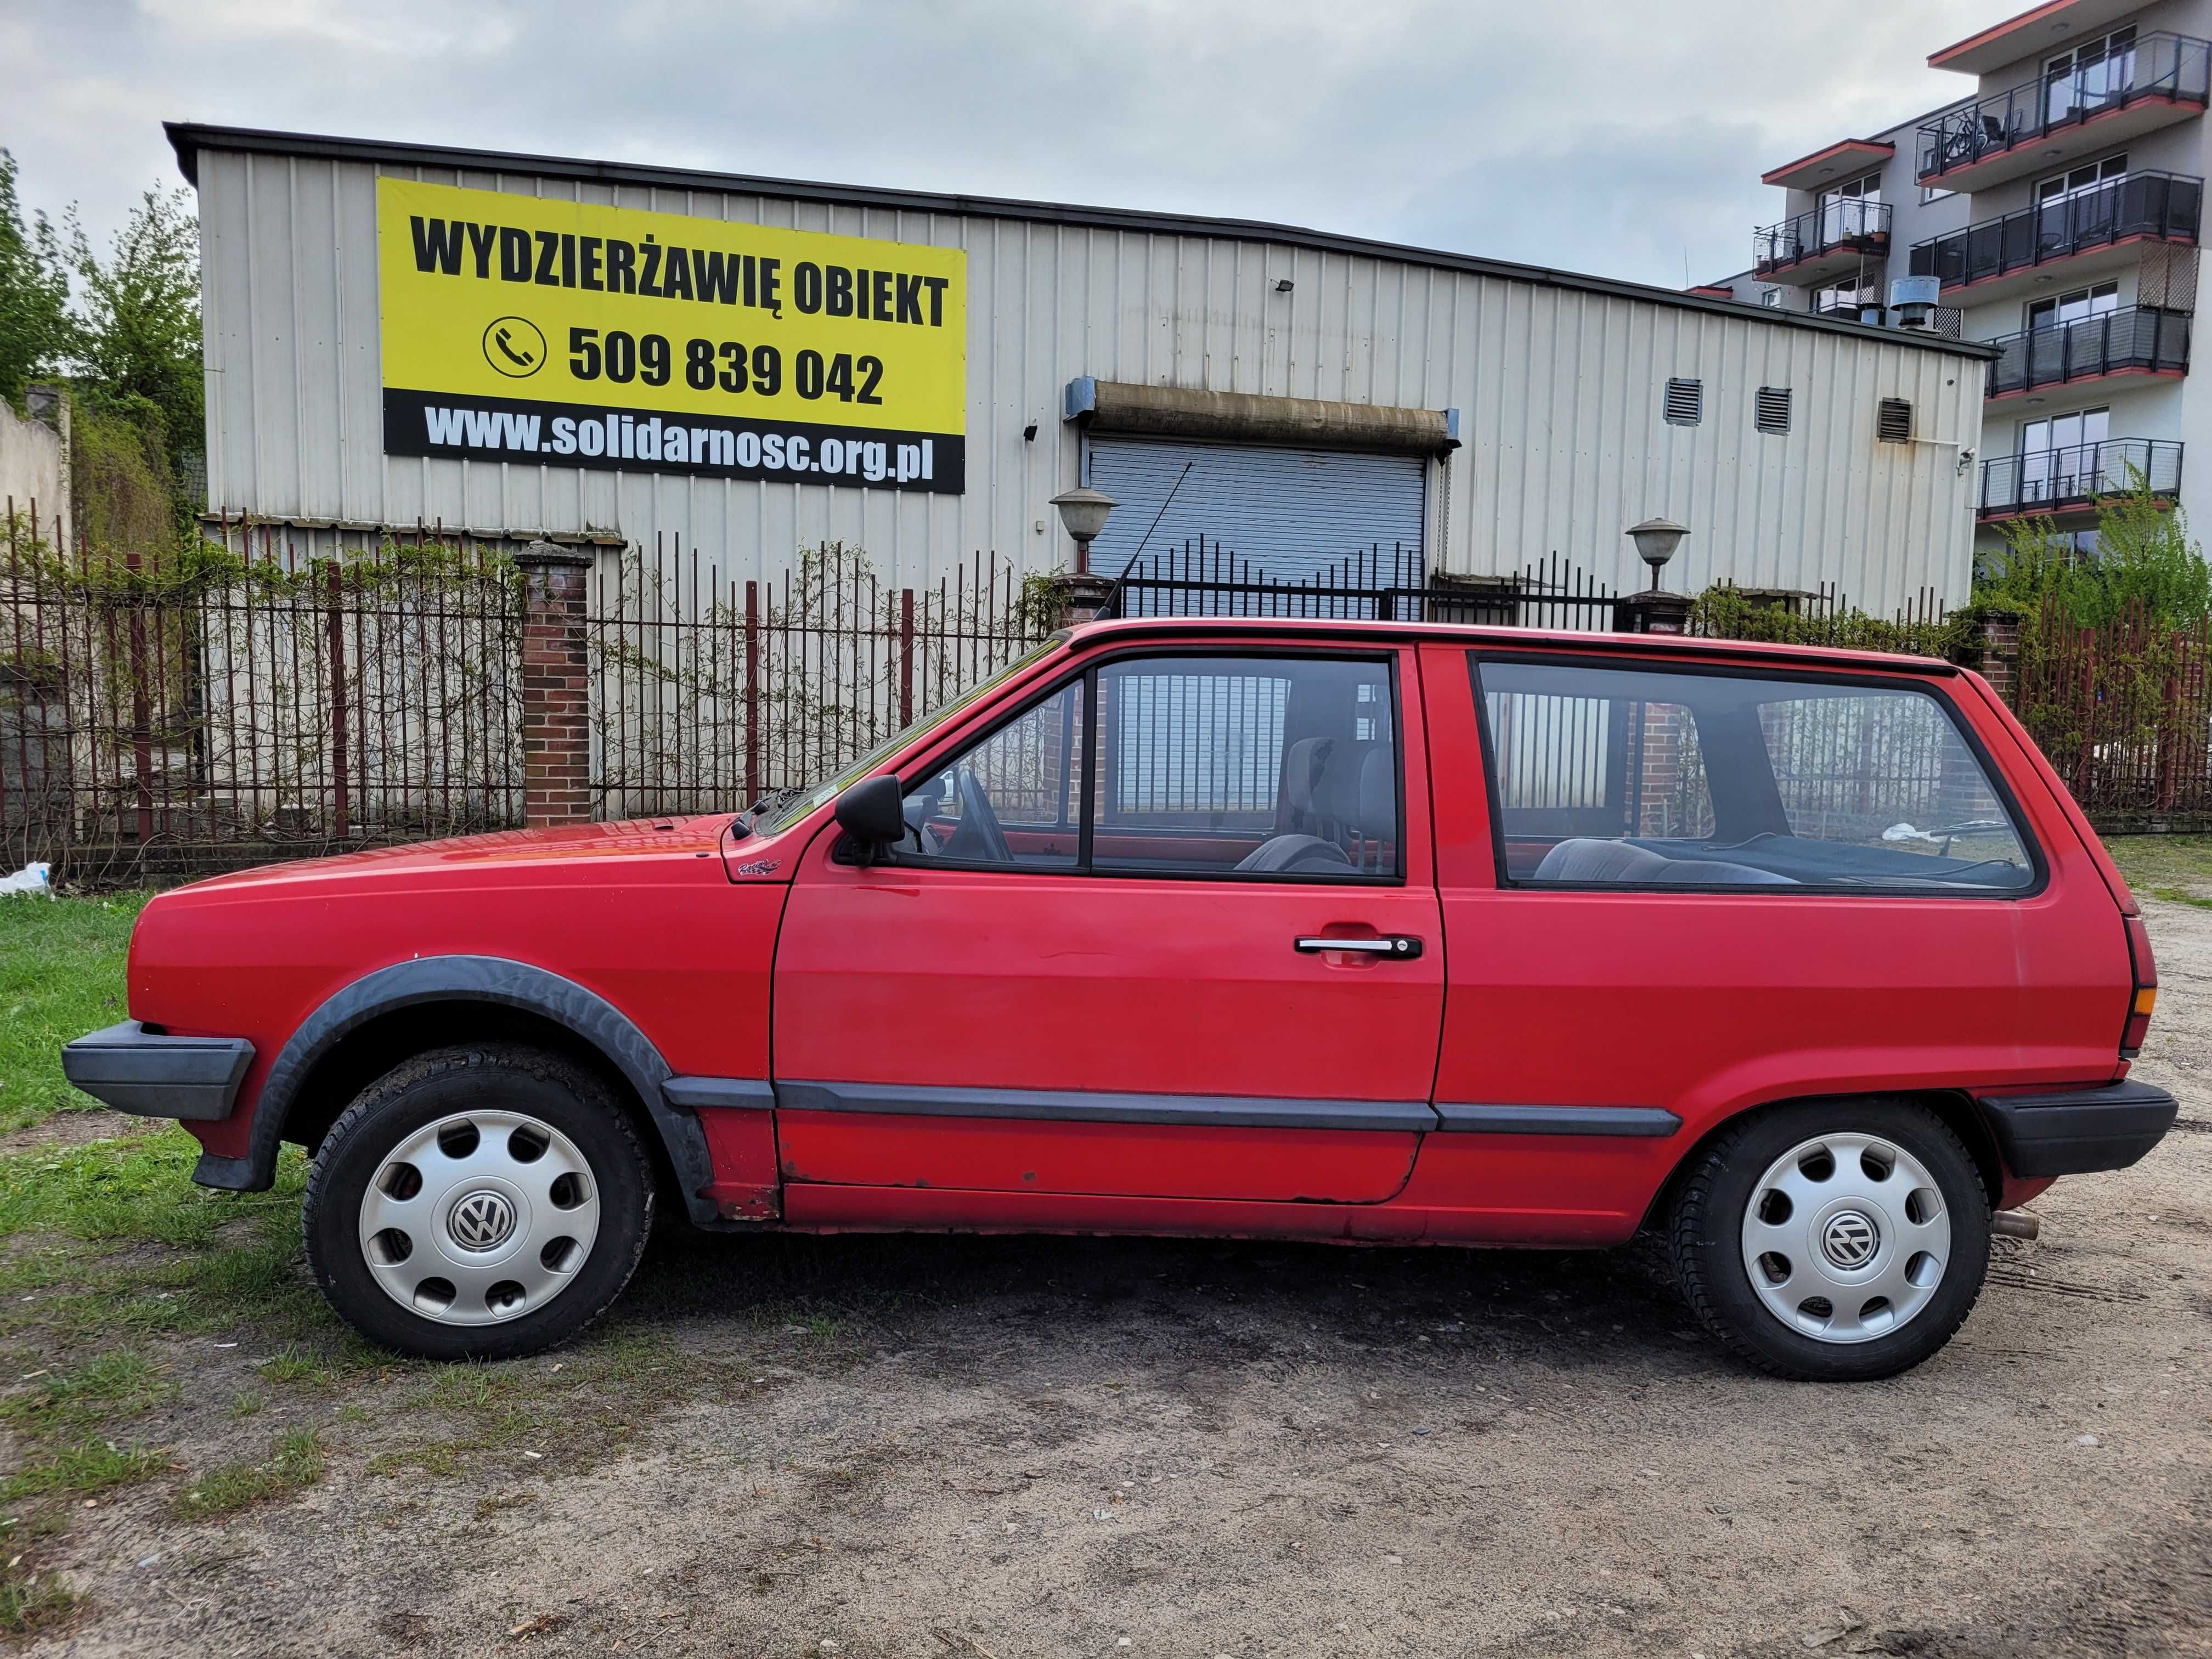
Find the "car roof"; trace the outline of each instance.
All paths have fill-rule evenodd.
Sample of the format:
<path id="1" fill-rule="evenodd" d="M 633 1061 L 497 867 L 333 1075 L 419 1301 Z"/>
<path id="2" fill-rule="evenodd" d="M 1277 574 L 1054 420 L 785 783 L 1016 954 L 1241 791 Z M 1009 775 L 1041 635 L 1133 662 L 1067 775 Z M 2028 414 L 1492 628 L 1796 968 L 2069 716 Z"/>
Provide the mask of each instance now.
<path id="1" fill-rule="evenodd" d="M 1066 631 L 1072 650 L 1088 650 L 1139 640 L 1249 635 L 1267 640 L 1356 641 L 1371 646 L 1422 641 L 1533 653 L 1674 654 L 1688 660 L 1802 667 L 1819 665 L 1929 676 L 1956 676 L 1960 669 L 1942 659 L 1824 646 L 1710 639 L 1682 635 L 1353 619 L 1178 617 L 1115 619 L 1082 623 Z"/>

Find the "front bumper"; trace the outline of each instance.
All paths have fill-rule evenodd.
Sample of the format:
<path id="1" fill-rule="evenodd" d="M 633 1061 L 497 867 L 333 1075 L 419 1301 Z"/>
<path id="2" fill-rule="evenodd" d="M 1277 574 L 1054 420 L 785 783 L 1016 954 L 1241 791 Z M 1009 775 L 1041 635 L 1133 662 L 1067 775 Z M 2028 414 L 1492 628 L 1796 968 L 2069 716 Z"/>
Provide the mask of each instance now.
<path id="1" fill-rule="evenodd" d="M 62 1049 L 64 1075 L 73 1086 L 118 1109 L 139 1115 L 196 1121 L 216 1121 L 230 1115 L 240 1084 L 255 1055 L 252 1043 L 243 1038 L 177 1036 L 148 1030 L 137 1021 L 127 1020 L 66 1043 Z"/>
<path id="2" fill-rule="evenodd" d="M 2125 1080 L 2093 1087 L 2032 1094 L 1980 1096 L 1976 1100 L 1996 1139 L 2005 1164 L 2015 1176 L 2033 1178 L 2122 1169 L 2135 1164 L 2161 1139 L 2176 1119 L 2177 1103 L 2168 1092 L 2142 1082 Z"/>

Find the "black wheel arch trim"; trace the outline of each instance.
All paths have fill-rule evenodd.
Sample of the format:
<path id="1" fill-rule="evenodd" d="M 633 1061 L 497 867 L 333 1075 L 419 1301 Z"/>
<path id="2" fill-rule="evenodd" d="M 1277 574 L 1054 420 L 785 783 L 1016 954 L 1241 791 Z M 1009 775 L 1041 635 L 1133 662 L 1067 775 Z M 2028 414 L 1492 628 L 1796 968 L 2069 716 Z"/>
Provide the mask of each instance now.
<path id="1" fill-rule="evenodd" d="M 335 993 L 303 1020 L 276 1056 L 256 1102 L 248 1152 L 243 1158 L 203 1155 L 194 1170 L 195 1182 L 234 1190 L 263 1191 L 272 1184 L 283 1127 L 307 1080 L 340 1041 L 371 1021 L 410 1006 L 469 1000 L 513 1008 L 550 1019 L 597 1051 L 621 1073 L 651 1119 L 665 1146 L 692 1222 L 706 1227 L 720 1223 L 716 1206 L 700 1191 L 713 1180 L 711 1160 L 700 1121 L 688 1107 L 670 1099 L 664 1085 L 674 1073 L 655 1047 L 630 1018 L 600 995 L 550 970 L 507 958 L 474 955 L 447 955 L 410 959 L 369 973 Z"/>

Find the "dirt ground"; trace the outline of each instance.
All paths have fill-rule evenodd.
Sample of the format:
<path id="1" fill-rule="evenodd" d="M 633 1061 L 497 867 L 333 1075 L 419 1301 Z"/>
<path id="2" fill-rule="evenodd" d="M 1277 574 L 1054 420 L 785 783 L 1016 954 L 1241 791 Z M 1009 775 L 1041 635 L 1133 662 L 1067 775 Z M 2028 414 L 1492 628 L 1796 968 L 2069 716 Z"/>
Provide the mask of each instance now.
<path id="1" fill-rule="evenodd" d="M 36 1654 L 1109 1656 L 1565 1653 L 1674 1656 L 2205 1654 L 2212 1642 L 2212 909 L 2149 900 L 2165 989 L 2143 1074 L 2181 1096 L 2182 1126 L 2136 1170 L 2065 1181 L 2042 1200 L 2043 1240 L 2004 1248 L 1978 1309 L 1948 1351 L 1915 1373 L 1877 1386 L 1806 1387 L 1746 1375 L 1694 1328 L 1649 1253 L 1480 1255 L 1088 1240 L 663 1238 L 608 1327 L 571 1351 L 501 1367 L 401 1366 L 351 1347 L 326 1324 L 156 1333 L 133 1415 L 105 1432 L 163 1452 L 160 1472 L 52 1511 L 25 1549 L 83 1600 L 29 1641 Z M 15 1372 L 78 1363 L 83 1333 L 29 1323 L 0 1352 L 19 1399 Z"/>

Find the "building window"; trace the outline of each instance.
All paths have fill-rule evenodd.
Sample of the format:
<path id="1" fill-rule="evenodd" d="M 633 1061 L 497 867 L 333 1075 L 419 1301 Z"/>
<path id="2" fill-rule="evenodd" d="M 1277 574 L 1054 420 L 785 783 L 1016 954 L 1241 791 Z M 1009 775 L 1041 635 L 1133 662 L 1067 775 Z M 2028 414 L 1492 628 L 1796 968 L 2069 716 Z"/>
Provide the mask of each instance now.
<path id="1" fill-rule="evenodd" d="M 2105 315 L 2118 308 L 2118 282 L 2108 282 L 2063 295 L 2031 302 L 2027 308 L 2027 326 L 2031 331 L 2062 326 Z"/>
<path id="2" fill-rule="evenodd" d="M 1923 205 L 1930 204 L 1952 197 L 1959 193 L 1954 190 L 1936 186 L 1927 185 L 1921 188 L 1921 201 Z"/>
<path id="3" fill-rule="evenodd" d="M 1877 283 L 1847 281 L 1813 289 L 1811 308 L 1815 314 L 1846 314 L 1855 317 L 1862 308 L 1880 304 L 1880 290 Z"/>
<path id="4" fill-rule="evenodd" d="M 2130 25 L 2084 43 L 2045 60 L 2046 125 L 2060 125 L 2100 110 L 2113 94 L 2125 92 L 2134 78 L 2136 28 Z"/>
<path id="5" fill-rule="evenodd" d="M 1778 434 L 1787 434 L 1790 430 L 1792 392 L 1790 387 L 1763 386 L 1758 390 L 1754 426 L 1760 432 Z"/>
<path id="6" fill-rule="evenodd" d="M 1881 175 L 1876 172 L 1820 192 L 1821 245 L 1829 246 L 1882 229 L 1879 208 L 1881 199 Z"/>
<path id="7" fill-rule="evenodd" d="M 1911 404 L 1905 399 L 1885 398 L 1879 401 L 1876 436 L 1880 442 L 1906 443 L 1911 441 L 1913 413 Z"/>
<path id="8" fill-rule="evenodd" d="M 2127 174 L 2129 164 L 2129 155 L 2124 152 L 2094 162 L 2085 163 L 2037 182 L 2034 201 L 2038 206 L 2047 206 L 2087 192 Z"/>
<path id="9" fill-rule="evenodd" d="M 1697 425 L 1701 422 L 1702 404 L 1702 382 L 1697 379 L 1670 378 L 1666 384 L 1663 412 L 1667 422 L 1681 425 Z"/>
<path id="10" fill-rule="evenodd" d="M 1776 287 L 1769 287 L 1760 289 L 1759 304 L 1767 308 L 1782 308 L 1784 301 L 1784 290 Z"/>
<path id="11" fill-rule="evenodd" d="M 2065 500 L 2096 491 L 2125 487 L 2126 477 L 2108 477 L 2101 449 L 2109 432 L 2109 408 L 2097 408 L 2021 423 L 2018 466 L 2021 502 Z"/>

